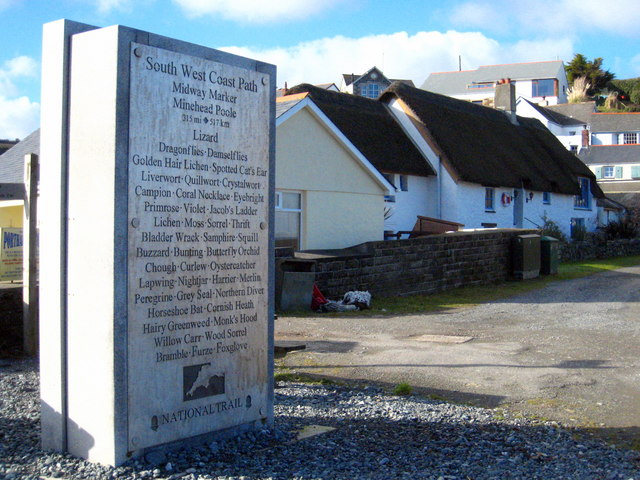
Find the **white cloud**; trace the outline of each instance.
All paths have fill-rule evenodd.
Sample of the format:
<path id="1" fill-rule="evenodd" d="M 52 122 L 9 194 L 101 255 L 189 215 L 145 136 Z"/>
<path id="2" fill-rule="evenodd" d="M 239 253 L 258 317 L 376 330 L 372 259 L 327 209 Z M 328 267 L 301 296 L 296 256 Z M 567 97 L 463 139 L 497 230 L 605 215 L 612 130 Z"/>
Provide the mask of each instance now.
<path id="1" fill-rule="evenodd" d="M 262 0 L 172 0 L 178 5 L 190 16 L 220 16 L 226 19 L 239 22 L 256 23 L 263 23 L 282 22 L 305 19 L 345 2 L 345 0 L 272 0 L 268 1 Z"/>
<path id="2" fill-rule="evenodd" d="M 39 124 L 39 115 L 40 107 L 38 103 L 30 101 L 30 99 L 24 96 L 16 98 L 7 98 L 0 95 L 0 138 L 9 139 L 17 138 L 21 139 L 25 137 L 30 133 L 38 128 Z"/>
<path id="3" fill-rule="evenodd" d="M 27 96 L 18 96 L 18 87 L 16 83 L 26 79 L 31 79 L 37 76 L 38 65 L 31 57 L 19 56 L 4 62 L 0 71 L 0 138 L 22 138 L 37 128 L 39 121 L 39 104 L 31 101 Z"/>
<path id="4" fill-rule="evenodd" d="M 0 95 L 7 97 L 15 96 L 18 93 L 14 82 L 22 77 L 35 77 L 37 73 L 37 63 L 32 58 L 24 56 L 19 56 L 9 60 L 5 61 L 0 71 Z"/>
<path id="5" fill-rule="evenodd" d="M 474 69 L 480 65 L 547 60 L 572 57 L 573 44 L 568 38 L 549 39 L 539 42 L 521 42 L 511 45 L 502 44 L 480 33 L 447 32 L 420 32 L 412 36 L 404 32 L 355 38 L 340 36 L 302 43 L 292 47 L 263 50 L 246 47 L 226 47 L 222 50 L 274 64 L 278 67 L 278 85 L 283 86 L 285 81 L 291 86 L 300 83 L 335 83 L 339 86 L 342 73 L 363 73 L 375 65 L 391 78 L 412 79 L 418 88 L 431 72 L 458 70 L 458 56 L 462 56 L 462 69 Z"/>
<path id="6" fill-rule="evenodd" d="M 604 6 L 601 0 L 538 0 L 534 2 L 528 2 L 508 0 L 494 0 L 489 3 L 484 0 L 472 0 L 460 4 L 452 8 L 450 19 L 457 28 L 476 28 L 491 32 L 502 33 L 509 31 L 513 33 L 577 35 L 595 31 L 633 36 L 638 36 L 640 31 L 637 26 L 640 22 L 640 11 L 637 7 L 637 0 L 609 0 Z"/>

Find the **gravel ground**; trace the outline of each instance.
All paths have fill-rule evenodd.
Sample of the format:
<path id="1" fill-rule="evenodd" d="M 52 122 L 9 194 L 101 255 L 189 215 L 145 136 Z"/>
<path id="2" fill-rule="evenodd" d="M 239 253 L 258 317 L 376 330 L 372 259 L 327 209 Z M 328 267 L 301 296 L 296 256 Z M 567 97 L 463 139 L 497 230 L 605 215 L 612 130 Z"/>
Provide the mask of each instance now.
<path id="1" fill-rule="evenodd" d="M 0 367 L 0 479 L 70 478 L 126 479 L 151 478 L 192 480 L 199 479 L 415 479 L 640 479 L 640 456 L 638 452 L 618 449 L 597 441 L 576 438 L 568 431 L 557 426 L 514 417 L 504 412 L 429 400 L 413 396 L 401 397 L 389 395 L 377 387 L 358 388 L 329 385 L 281 383 L 276 390 L 275 423 L 273 428 L 223 443 L 216 443 L 133 462 L 116 469 L 96 465 L 65 455 L 42 452 L 39 448 L 39 410 L 37 369 L 34 361 L 12 361 Z M 296 439 L 298 432 L 309 424 L 333 427 L 333 431 L 301 440 Z"/>

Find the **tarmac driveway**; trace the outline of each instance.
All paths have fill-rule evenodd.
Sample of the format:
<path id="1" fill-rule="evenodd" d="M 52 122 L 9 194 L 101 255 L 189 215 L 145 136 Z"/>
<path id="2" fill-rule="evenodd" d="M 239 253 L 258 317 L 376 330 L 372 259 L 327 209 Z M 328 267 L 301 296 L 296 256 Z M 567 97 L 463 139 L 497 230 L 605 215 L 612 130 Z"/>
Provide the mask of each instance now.
<path id="1" fill-rule="evenodd" d="M 281 362 L 294 370 L 321 376 L 395 385 L 404 381 L 424 393 L 436 394 L 451 400 L 491 407 L 501 406 L 524 411 L 568 425 L 587 427 L 595 433 L 640 444 L 640 267 L 630 267 L 576 280 L 552 283 L 543 289 L 523 295 L 474 307 L 421 315 L 366 318 L 321 316 L 306 318 L 279 317 L 276 321 L 276 340 L 296 340 L 306 344 L 306 350 L 287 354 Z"/>

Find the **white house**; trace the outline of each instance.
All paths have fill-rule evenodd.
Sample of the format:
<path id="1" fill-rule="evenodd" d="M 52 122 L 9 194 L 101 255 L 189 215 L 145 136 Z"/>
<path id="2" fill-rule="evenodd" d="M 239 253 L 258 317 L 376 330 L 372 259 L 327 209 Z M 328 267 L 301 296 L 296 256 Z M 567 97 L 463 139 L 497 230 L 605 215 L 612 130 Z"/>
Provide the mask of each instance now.
<path id="1" fill-rule="evenodd" d="M 510 79 L 515 85 L 517 97 L 522 97 L 537 103 L 543 102 L 548 105 L 567 102 L 568 82 L 563 62 L 559 60 L 552 61 L 481 66 L 475 70 L 431 73 L 420 88 L 425 90 L 476 103 L 481 103 L 493 100 L 495 93 L 495 86 L 503 79 Z"/>
<path id="2" fill-rule="evenodd" d="M 507 93 L 508 105 L 498 105 L 504 112 L 395 83 L 379 99 L 387 105 L 424 154 L 437 174 L 437 180 L 433 180 L 437 194 L 437 217 L 462 223 L 468 228 L 504 227 L 533 228 L 543 225 L 545 217 L 555 221 L 568 236 L 577 225 L 592 232 L 598 225 L 598 210 L 597 199 L 605 197 L 595 181 L 595 175 L 574 155 L 570 152 L 537 120 L 515 116 L 515 90 L 513 84 L 505 84 L 498 87 Z"/>
<path id="3" fill-rule="evenodd" d="M 275 235 L 276 247 L 287 246 L 302 250 L 343 248 L 365 242 L 383 239 L 384 207 L 385 198 L 394 188 L 351 141 L 340 131 L 307 93 L 279 97 L 276 104 L 276 215 Z"/>
<path id="4" fill-rule="evenodd" d="M 560 141 L 565 148 L 575 154 L 578 154 L 582 146 L 588 145 L 588 138 L 589 132 L 588 127 L 590 122 L 586 122 L 577 118 L 571 117 L 564 114 L 549 107 L 543 107 L 528 100 L 520 96 L 516 103 L 516 111 L 519 116 L 537 119 Z"/>
<path id="5" fill-rule="evenodd" d="M 385 231 L 408 231 L 413 229 L 418 215 L 433 217 L 437 215 L 438 209 L 435 186 L 436 173 L 412 140 L 390 113 L 389 109 L 381 102 L 360 96 L 328 91 L 309 85 L 304 84 L 289 89 L 290 93 L 304 95 L 307 102 L 311 103 L 324 114 L 332 126 L 338 130 L 351 144 L 389 183 L 390 190 L 385 198 L 384 217 L 384 227 L 379 232 L 379 236 Z M 276 185 L 285 177 L 291 177 L 288 171 L 281 175 L 278 166 L 276 176 Z M 279 149 L 280 140 L 278 136 L 277 143 Z M 287 98 L 282 96 L 280 102 Z"/>
<path id="6" fill-rule="evenodd" d="M 590 145 L 580 151 L 580 158 L 595 174 L 602 189 L 609 199 L 622 203 L 627 207 L 640 213 L 640 113 L 592 113 L 590 127 Z"/>

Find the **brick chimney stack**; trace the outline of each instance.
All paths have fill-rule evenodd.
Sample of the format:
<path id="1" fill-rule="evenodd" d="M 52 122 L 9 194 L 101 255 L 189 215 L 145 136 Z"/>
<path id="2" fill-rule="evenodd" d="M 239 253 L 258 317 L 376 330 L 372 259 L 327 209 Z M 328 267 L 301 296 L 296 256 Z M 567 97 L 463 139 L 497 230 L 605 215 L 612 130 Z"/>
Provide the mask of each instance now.
<path id="1" fill-rule="evenodd" d="M 582 131 L 582 147 L 587 149 L 590 145 L 590 133 L 588 129 L 587 130 L 586 125 L 585 125 Z"/>
<path id="2" fill-rule="evenodd" d="M 518 124 L 516 116 L 516 107 L 515 86 L 508 77 L 507 79 L 501 79 L 496 85 L 495 92 L 494 105 L 496 109 L 503 110 L 511 122 L 516 125 Z"/>

